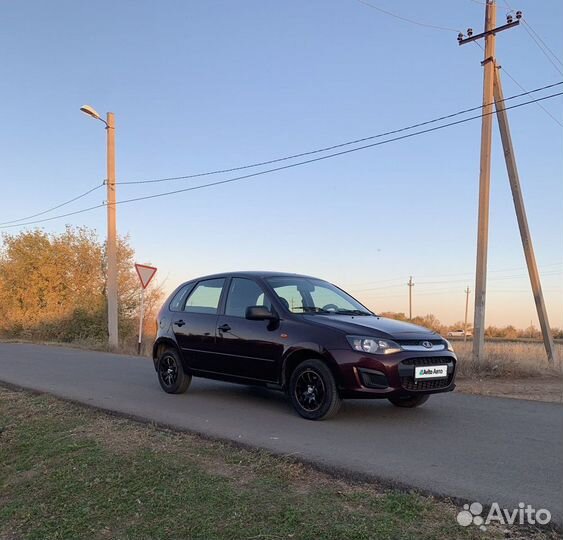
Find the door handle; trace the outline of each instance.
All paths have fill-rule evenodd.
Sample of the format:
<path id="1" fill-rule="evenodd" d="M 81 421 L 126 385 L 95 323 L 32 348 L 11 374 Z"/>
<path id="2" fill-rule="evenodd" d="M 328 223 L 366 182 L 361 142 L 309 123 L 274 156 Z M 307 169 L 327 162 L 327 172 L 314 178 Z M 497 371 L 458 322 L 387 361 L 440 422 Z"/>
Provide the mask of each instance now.
<path id="1" fill-rule="evenodd" d="M 180 327 L 186 324 L 184 320 L 177 320 L 179 321 L 175 321 L 174 324 Z"/>
<path id="2" fill-rule="evenodd" d="M 231 327 L 227 324 L 226 323 L 218 327 L 218 330 L 222 332 L 229 332 L 231 329 Z"/>

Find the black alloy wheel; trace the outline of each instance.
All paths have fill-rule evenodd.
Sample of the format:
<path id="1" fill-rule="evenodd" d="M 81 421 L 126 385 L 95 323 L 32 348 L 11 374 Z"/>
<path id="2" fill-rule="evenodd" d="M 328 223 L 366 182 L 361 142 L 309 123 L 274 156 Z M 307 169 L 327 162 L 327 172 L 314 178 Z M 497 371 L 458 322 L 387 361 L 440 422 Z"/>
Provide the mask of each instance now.
<path id="1" fill-rule="evenodd" d="M 312 420 L 318 420 L 330 418 L 337 413 L 341 405 L 341 401 L 333 374 L 328 366 L 321 359 L 310 359 L 299 364 L 291 374 L 288 391 L 293 407 L 302 417 Z"/>
<path id="2" fill-rule="evenodd" d="M 301 407 L 309 412 L 313 412 L 319 409 L 324 401 L 326 394 L 325 386 L 322 379 L 317 372 L 311 369 L 306 369 L 300 373 L 295 383 L 295 397 Z"/>
<path id="3" fill-rule="evenodd" d="M 183 393 L 187 390 L 191 382 L 191 375 L 185 372 L 177 351 L 168 347 L 159 354 L 157 368 L 159 382 L 162 388 L 165 392 L 174 394 Z"/>

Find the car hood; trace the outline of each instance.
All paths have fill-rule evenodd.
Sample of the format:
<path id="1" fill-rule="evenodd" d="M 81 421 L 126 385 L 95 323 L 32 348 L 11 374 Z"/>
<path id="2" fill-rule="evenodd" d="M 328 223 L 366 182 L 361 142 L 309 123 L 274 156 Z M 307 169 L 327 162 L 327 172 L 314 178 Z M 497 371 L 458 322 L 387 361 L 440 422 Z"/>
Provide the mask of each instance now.
<path id="1" fill-rule="evenodd" d="M 303 315 L 307 320 L 318 325 L 331 327 L 342 331 L 348 334 L 353 334 L 360 335 L 364 333 L 370 336 L 401 340 L 414 340 L 435 339 L 440 336 L 435 332 L 429 329 L 409 323 L 377 316 L 328 315 L 319 315 Z"/>

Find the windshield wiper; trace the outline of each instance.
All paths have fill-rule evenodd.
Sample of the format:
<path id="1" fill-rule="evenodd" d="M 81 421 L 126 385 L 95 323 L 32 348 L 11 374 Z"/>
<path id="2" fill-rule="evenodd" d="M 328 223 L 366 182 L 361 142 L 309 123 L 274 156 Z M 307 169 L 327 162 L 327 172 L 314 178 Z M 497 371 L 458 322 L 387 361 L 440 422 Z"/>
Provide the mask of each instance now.
<path id="1" fill-rule="evenodd" d="M 336 314 L 357 315 L 367 316 L 372 315 L 372 313 L 356 309 L 340 309 L 334 312 Z"/>
<path id="2" fill-rule="evenodd" d="M 328 311 L 318 307 L 306 306 L 296 306 L 291 309 L 293 310 L 302 310 L 303 312 L 310 313 L 332 313 Z"/>

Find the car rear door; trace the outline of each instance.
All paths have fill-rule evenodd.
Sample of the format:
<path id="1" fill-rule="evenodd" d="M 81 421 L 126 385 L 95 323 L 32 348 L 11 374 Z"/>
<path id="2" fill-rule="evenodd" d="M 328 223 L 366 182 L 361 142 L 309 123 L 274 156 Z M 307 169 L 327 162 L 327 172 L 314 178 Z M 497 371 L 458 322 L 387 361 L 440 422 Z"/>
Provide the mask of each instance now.
<path id="1" fill-rule="evenodd" d="M 216 331 L 219 307 L 226 278 L 215 278 L 199 281 L 194 287 L 188 296 L 182 311 L 174 313 L 173 322 L 173 330 L 182 354 L 190 367 L 195 370 L 215 371 L 220 370 L 220 358 L 216 354 Z"/>
<path id="2" fill-rule="evenodd" d="M 230 282 L 225 302 L 224 314 L 220 315 L 217 322 L 217 339 L 216 350 L 223 358 L 223 370 L 230 375 L 248 379 L 252 379 L 264 381 L 277 381 L 281 360 L 283 355 L 284 345 L 280 330 L 280 321 L 251 320 L 245 319 L 246 309 L 251 306 L 263 305 L 272 310 L 272 305 L 268 295 L 257 281 L 244 277 L 233 277 Z"/>

